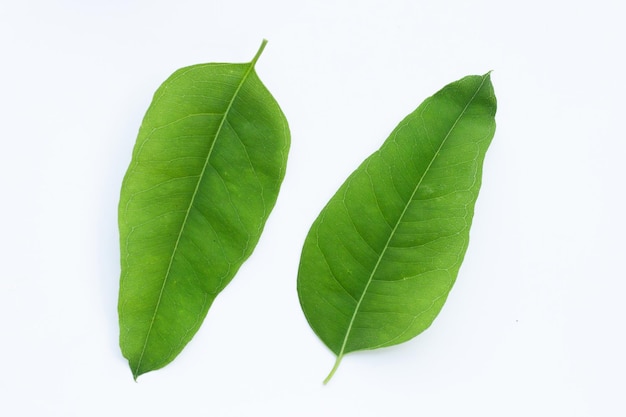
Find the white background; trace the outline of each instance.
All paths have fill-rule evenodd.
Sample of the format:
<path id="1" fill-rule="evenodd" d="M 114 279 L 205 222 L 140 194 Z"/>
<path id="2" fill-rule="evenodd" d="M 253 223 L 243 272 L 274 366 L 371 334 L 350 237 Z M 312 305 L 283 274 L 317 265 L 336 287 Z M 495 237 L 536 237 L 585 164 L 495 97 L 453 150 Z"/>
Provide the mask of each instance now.
<path id="1" fill-rule="evenodd" d="M 46 1 L 4 0 L 0 6 L 0 256 L 0 415 L 7 416 L 553 416 L 626 416 L 626 345 L 624 179 L 626 91 L 624 3 L 618 0 L 568 1 L 533 0 L 513 2 L 491 0 L 269 1 Z M 204 62 L 248 62 L 265 37 L 269 42 L 256 71 L 281 105 L 291 125 L 292 143 L 287 175 L 277 203 L 256 250 L 226 290 L 217 299 L 197 335 L 172 365 L 134 380 L 119 350 L 116 308 L 119 265 L 116 217 L 119 190 L 141 120 L 157 86 L 179 67 Z M 346 176 L 379 145 L 398 122 L 428 96 L 455 79 L 491 70 L 498 101 L 497 131 L 485 162 L 484 179 L 465 263 L 443 311 L 429 330 L 402 346 L 347 355 L 330 385 L 321 385 L 335 358 L 309 329 L 297 302 L 296 277 L 301 245 L 312 221 Z"/>

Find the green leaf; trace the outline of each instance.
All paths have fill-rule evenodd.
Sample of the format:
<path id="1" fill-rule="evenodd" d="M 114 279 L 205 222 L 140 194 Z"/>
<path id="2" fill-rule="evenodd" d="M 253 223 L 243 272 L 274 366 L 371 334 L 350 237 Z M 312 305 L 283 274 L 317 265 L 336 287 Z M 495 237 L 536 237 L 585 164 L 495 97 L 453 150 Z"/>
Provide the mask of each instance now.
<path id="1" fill-rule="evenodd" d="M 298 275 L 298 295 L 306 318 L 317 335 L 338 357 L 325 383 L 331 378 L 345 353 L 394 345 L 411 339 L 429 327 L 441 309 L 455 280 L 468 245 L 470 225 L 481 182 L 483 159 L 495 131 L 496 102 L 489 74 L 482 76 L 468 76 L 447 86 L 425 101 L 399 124 L 379 150 L 364 161 L 351 175 L 327 204 L 313 224 L 304 243 Z"/>
<path id="2" fill-rule="evenodd" d="M 180 69 L 168 78 L 157 91 L 141 125 L 130 165 L 123 182 L 119 207 L 119 221 L 121 252 L 121 273 L 119 299 L 120 345 L 135 378 L 144 373 L 163 367 L 176 357 L 197 331 L 217 294 L 229 283 L 243 262 L 249 257 L 258 241 L 265 223 L 275 203 L 285 172 L 290 136 L 287 122 L 279 106 L 257 76 L 254 66 L 265 46 L 264 42 L 250 64 L 201 64 Z"/>

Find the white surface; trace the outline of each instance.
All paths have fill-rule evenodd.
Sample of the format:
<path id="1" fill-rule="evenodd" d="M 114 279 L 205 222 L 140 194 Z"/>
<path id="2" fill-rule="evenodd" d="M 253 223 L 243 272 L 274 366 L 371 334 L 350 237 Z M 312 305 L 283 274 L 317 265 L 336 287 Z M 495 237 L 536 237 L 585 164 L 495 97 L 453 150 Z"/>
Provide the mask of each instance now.
<path id="1" fill-rule="evenodd" d="M 625 82 L 623 2 L 613 1 L 341 1 L 27 1 L 5 0 L 0 6 L 0 161 L 2 274 L 0 280 L 0 416 L 372 416 L 395 415 L 452 416 L 625 416 L 626 368 L 624 242 Z M 135 383 L 117 345 L 116 299 L 119 269 L 116 216 L 119 189 L 140 122 L 156 87 L 177 68 L 206 61 L 247 62 L 265 37 L 270 41 L 256 69 L 289 118 L 293 140 L 286 180 L 256 252 L 214 304 L 199 333 L 175 362 L 162 370 L 146 374 Z M 312 220 L 346 176 L 384 140 L 393 127 L 425 98 L 456 78 L 490 71 L 498 99 L 497 132 L 487 156 L 470 247 L 456 285 L 435 324 L 419 337 L 399 347 L 347 355 L 330 385 L 321 384 L 335 358 L 313 334 L 300 311 L 295 288 L 300 249 Z"/>

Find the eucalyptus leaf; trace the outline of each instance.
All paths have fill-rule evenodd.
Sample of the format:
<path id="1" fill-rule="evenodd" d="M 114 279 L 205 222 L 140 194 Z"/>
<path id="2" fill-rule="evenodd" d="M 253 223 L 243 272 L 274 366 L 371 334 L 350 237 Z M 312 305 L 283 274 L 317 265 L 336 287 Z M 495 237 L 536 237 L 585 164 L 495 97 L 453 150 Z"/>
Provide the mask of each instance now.
<path id="1" fill-rule="evenodd" d="M 429 327 L 441 309 L 455 280 L 468 246 L 470 226 L 480 186 L 484 156 L 495 132 L 496 101 L 489 74 L 481 76 L 469 76 L 448 85 L 424 102 L 398 125 L 381 147 L 354 171 L 327 204 L 313 224 L 305 240 L 299 268 L 297 288 L 301 306 L 312 329 L 338 358 L 325 383 L 332 377 L 345 354 L 355 351 L 385 347 L 405 342 Z"/>
<path id="2" fill-rule="evenodd" d="M 252 253 L 276 200 L 285 173 L 290 137 L 287 121 L 278 104 L 256 75 L 255 65 L 265 46 L 265 40 L 251 63 L 237 64 L 213 63 L 190 66 L 176 71 L 157 90 L 141 125 L 130 165 L 123 181 L 119 206 L 119 221 L 121 252 L 121 275 L 118 307 L 121 351 L 128 360 L 135 380 L 141 374 L 163 367 L 176 357 L 197 331 L 216 296 L 231 280 L 241 265 Z"/>

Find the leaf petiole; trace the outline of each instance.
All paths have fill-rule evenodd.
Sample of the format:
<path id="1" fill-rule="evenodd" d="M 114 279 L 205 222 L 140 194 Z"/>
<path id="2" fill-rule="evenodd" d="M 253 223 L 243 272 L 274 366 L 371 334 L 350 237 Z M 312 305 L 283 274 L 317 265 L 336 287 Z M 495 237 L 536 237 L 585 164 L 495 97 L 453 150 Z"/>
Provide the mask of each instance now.
<path id="1" fill-rule="evenodd" d="M 263 52 L 268 41 L 265 39 L 263 39 L 262 43 L 253 59 L 252 58 L 251 65 L 254 67 L 259 58 Z"/>
<path id="2" fill-rule="evenodd" d="M 338 355 L 334 365 L 327 377 L 324 379 L 323 384 L 326 385 L 332 378 L 339 366 L 343 357 L 343 354 L 339 354 L 341 355 Z"/>

